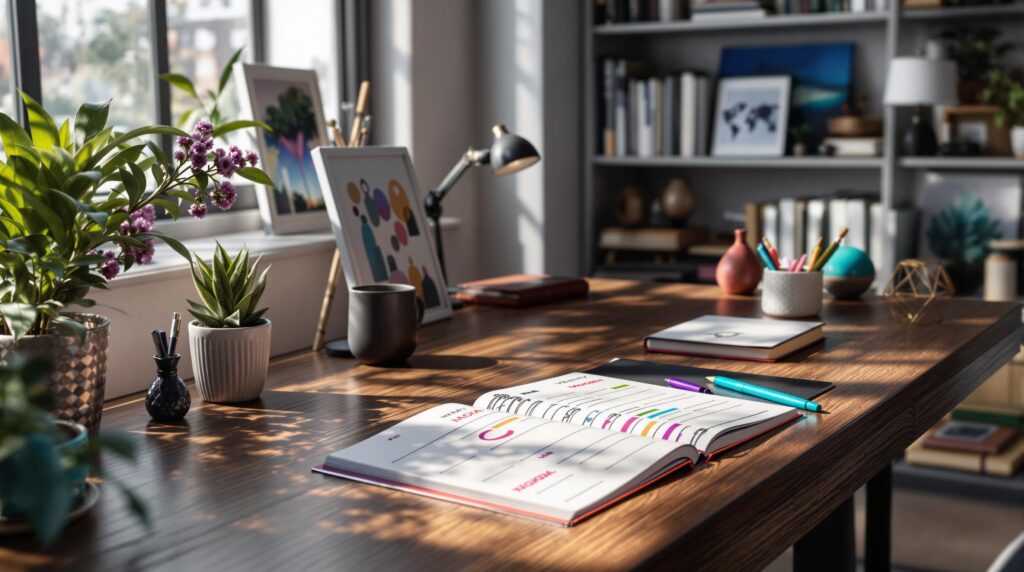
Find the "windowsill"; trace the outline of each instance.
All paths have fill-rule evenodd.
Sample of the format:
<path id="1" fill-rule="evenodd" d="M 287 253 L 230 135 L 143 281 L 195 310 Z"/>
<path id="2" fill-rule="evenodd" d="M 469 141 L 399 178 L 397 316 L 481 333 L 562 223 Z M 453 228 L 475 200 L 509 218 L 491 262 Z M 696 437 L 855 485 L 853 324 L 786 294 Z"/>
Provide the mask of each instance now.
<path id="1" fill-rule="evenodd" d="M 286 256 L 293 256 L 298 253 L 309 253 L 332 249 L 335 243 L 333 235 L 328 231 L 302 234 L 268 235 L 260 230 L 247 231 L 185 240 L 181 241 L 190 251 L 207 261 L 211 258 L 218 240 L 231 254 L 248 245 L 251 257 L 262 256 L 263 261 L 268 262 Z M 124 286 L 132 286 L 164 279 L 168 274 L 187 271 L 189 264 L 184 258 L 164 243 L 157 241 L 152 263 L 145 265 L 137 265 L 117 277 L 109 283 L 109 288 L 113 289 Z M 461 219 L 450 217 L 442 217 L 441 222 L 442 229 L 451 230 L 461 227 Z"/>

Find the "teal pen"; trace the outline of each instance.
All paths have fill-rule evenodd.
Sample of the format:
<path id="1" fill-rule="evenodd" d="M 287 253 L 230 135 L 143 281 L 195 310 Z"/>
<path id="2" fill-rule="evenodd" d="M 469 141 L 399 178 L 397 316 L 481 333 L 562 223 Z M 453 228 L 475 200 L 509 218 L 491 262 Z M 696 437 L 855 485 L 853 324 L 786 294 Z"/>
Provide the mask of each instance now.
<path id="1" fill-rule="evenodd" d="M 716 386 L 739 393 L 756 397 L 777 403 L 814 412 L 822 411 L 821 405 L 816 402 L 800 397 L 753 384 L 721 376 L 707 376 L 707 380 Z"/>
<path id="2" fill-rule="evenodd" d="M 763 244 L 759 243 L 757 246 L 757 252 L 761 259 L 765 263 L 766 267 L 772 270 L 778 270 L 778 268 L 775 264 L 771 257 L 766 248 Z"/>

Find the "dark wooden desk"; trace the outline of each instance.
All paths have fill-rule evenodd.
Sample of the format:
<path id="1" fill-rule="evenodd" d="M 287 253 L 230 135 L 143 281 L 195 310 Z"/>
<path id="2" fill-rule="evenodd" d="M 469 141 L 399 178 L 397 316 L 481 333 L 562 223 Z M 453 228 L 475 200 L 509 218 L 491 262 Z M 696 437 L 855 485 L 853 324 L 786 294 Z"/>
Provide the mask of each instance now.
<path id="1" fill-rule="evenodd" d="M 591 299 L 527 310 L 472 308 L 457 313 L 453 320 L 423 328 L 421 348 L 407 368 L 393 369 L 356 365 L 352 362 L 303 352 L 275 360 L 261 401 L 235 407 L 195 402 L 185 425 L 150 424 L 140 396 L 119 400 L 106 408 L 103 427 L 125 429 L 141 438 L 141 453 L 137 467 L 107 462 L 113 473 L 136 487 L 149 503 L 155 525 L 149 534 L 138 528 L 109 486 L 97 510 L 69 528 L 53 550 L 43 551 L 27 540 L 0 539 L 0 567 L 72 566 L 76 569 L 265 570 L 335 569 L 368 570 L 488 568 L 620 569 L 639 565 L 744 571 L 764 566 L 844 505 L 852 494 L 1018 350 L 1022 336 L 1020 306 L 958 299 L 947 306 L 944 324 L 912 327 L 894 323 L 883 302 L 827 304 L 822 314 L 827 341 L 776 365 L 641 354 L 640 338 L 656 329 L 707 313 L 758 316 L 757 298 L 720 299 L 717 288 L 593 280 Z M 615 357 L 629 357 L 836 382 L 837 388 L 819 398 L 829 414 L 812 414 L 730 453 L 703 468 L 679 475 L 575 527 L 562 529 L 311 473 L 310 468 L 326 456 L 429 406 L 449 401 L 468 403 L 483 391 L 593 367 Z"/>

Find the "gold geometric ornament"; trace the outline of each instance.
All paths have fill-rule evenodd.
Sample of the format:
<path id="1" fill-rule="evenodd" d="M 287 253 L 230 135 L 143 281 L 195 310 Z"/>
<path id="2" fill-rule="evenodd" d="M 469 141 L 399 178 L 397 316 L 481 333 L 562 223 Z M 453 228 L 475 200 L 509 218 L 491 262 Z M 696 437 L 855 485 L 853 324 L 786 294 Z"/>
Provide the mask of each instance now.
<path id="1" fill-rule="evenodd" d="M 955 291 L 952 281 L 939 260 L 905 259 L 897 265 L 888 279 L 883 295 L 890 310 L 894 317 L 911 324 L 931 322 L 938 323 L 942 321 L 941 300 L 953 296 Z"/>

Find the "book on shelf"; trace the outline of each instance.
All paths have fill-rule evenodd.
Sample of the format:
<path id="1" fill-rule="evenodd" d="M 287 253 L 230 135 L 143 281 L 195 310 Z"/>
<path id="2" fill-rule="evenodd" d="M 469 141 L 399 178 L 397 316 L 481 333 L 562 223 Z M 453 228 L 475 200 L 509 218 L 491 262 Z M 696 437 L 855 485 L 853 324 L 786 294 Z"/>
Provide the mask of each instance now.
<path id="1" fill-rule="evenodd" d="M 834 149 L 833 156 L 840 157 L 878 157 L 882 155 L 883 151 L 883 137 L 841 137 L 831 136 L 824 139 L 823 144 L 830 146 Z"/>
<path id="2" fill-rule="evenodd" d="M 470 405 L 448 403 L 429 408 L 365 440 L 331 454 L 313 471 L 551 524 L 571 526 L 680 469 L 702 463 L 728 449 L 802 416 L 800 412 L 790 407 L 680 390 L 585 373 L 572 373 L 550 379 L 483 393 Z"/>
<path id="3" fill-rule="evenodd" d="M 771 362 L 778 360 L 821 339 L 823 335 L 823 322 L 787 321 L 709 315 L 705 315 L 651 334 L 644 339 L 644 349 L 650 352 Z"/>
<path id="4" fill-rule="evenodd" d="M 599 247 L 606 250 L 619 250 L 674 253 L 682 253 L 694 245 L 707 242 L 709 238 L 709 231 L 707 227 L 696 225 L 683 227 L 640 227 L 636 228 L 610 227 L 602 229 L 599 238 Z"/>
<path id="5" fill-rule="evenodd" d="M 905 451 L 905 458 L 908 464 L 920 466 L 953 470 L 971 473 L 1004 477 L 1010 477 L 1016 474 L 1024 462 L 1024 438 L 1019 437 L 1001 452 L 994 454 L 936 449 L 926 447 L 924 443 L 927 436 L 922 436 Z"/>
<path id="6" fill-rule="evenodd" d="M 660 21 L 664 22 L 689 19 L 700 21 L 728 19 L 762 18 L 771 14 L 778 15 L 824 13 L 854 13 L 883 12 L 889 9 L 889 0 L 768 0 L 761 2 L 750 0 L 696 0 L 692 2 L 685 0 L 594 0 L 594 20 L 596 24 L 609 24 L 650 21 Z M 904 0 L 903 7 L 907 9 L 941 7 L 941 0 Z"/>
<path id="7" fill-rule="evenodd" d="M 955 420 L 950 420 L 942 423 L 927 434 L 923 443 L 926 448 L 994 454 L 1002 451 L 1019 436 L 1014 429 L 994 424 Z"/>
<path id="8" fill-rule="evenodd" d="M 594 9 L 595 23 L 602 24 L 653 21 L 671 21 L 685 18 L 689 4 L 687 0 L 595 0 Z"/>
<path id="9" fill-rule="evenodd" d="M 955 420 L 968 421 L 992 424 L 1010 428 L 1024 435 L 1024 408 L 1019 407 L 973 404 L 962 404 L 952 411 L 951 417 Z"/>

